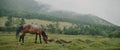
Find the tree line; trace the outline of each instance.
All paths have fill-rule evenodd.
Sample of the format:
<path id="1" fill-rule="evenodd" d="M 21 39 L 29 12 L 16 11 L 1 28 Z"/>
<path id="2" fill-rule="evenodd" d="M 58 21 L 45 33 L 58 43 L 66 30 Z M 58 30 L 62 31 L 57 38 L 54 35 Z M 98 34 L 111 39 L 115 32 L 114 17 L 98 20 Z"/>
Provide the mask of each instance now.
<path id="1" fill-rule="evenodd" d="M 47 28 L 48 32 L 61 34 L 74 35 L 87 35 L 98 36 L 111 37 L 120 37 L 120 27 L 104 26 L 100 26 L 90 25 L 84 25 L 78 24 L 71 26 L 67 27 L 63 27 L 63 29 L 62 29 L 58 27 L 56 27 L 55 23 L 54 25 L 52 24 L 47 25 L 50 27 L 47 27 L 48 29 Z"/>

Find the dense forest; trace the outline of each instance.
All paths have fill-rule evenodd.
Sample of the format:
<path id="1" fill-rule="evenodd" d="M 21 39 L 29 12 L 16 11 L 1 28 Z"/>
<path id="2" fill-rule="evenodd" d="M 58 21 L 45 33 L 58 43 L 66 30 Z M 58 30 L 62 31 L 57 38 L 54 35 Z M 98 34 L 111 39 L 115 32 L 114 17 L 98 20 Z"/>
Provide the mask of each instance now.
<path id="1" fill-rule="evenodd" d="M 46 26 L 42 25 L 44 29 L 48 31 L 48 32 L 62 34 L 77 35 L 91 35 L 95 36 L 99 35 L 107 37 L 120 37 L 120 27 L 113 24 L 105 20 L 93 15 L 89 14 L 79 14 L 74 12 L 64 11 L 50 11 L 49 13 L 50 8 L 49 10 L 50 6 L 48 5 L 40 3 L 42 4 L 39 3 L 39 5 L 36 1 L 32 0 L 0 0 L 0 17 L 7 16 L 7 20 L 9 21 L 6 21 L 5 26 L 7 27 L 0 27 L 0 31 L 14 31 L 16 27 L 12 26 L 16 24 L 18 25 L 16 26 L 19 26 L 25 24 L 25 20 L 23 19 L 40 19 L 44 20 L 53 21 L 57 23 L 55 24 L 50 24 Z M 69 22 L 73 24 L 75 24 L 69 27 L 64 27 L 62 30 L 59 26 L 59 22 L 61 21 L 65 22 Z M 14 22 L 12 19 L 13 18 L 16 17 L 20 19 L 15 23 Z"/>

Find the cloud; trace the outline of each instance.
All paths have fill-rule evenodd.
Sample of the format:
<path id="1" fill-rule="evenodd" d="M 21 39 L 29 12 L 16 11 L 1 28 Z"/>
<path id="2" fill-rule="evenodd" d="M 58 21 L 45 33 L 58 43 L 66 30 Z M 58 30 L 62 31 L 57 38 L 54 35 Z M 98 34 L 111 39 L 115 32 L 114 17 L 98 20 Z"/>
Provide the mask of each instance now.
<path id="1" fill-rule="evenodd" d="M 73 11 L 78 13 L 87 14 L 91 14 L 99 16 L 99 17 L 104 19 L 117 25 L 120 25 L 120 21 L 119 23 L 120 19 L 120 13 L 119 15 L 120 11 L 120 0 L 36 0 L 36 1 L 51 5 L 53 10 L 66 10 Z"/>

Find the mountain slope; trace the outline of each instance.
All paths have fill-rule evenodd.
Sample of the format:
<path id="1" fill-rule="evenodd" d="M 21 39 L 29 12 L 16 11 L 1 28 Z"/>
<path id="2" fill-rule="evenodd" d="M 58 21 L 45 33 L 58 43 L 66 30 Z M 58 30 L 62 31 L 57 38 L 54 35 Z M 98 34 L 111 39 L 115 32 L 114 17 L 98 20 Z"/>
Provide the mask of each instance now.
<path id="1" fill-rule="evenodd" d="M 50 11 L 52 12 L 47 12 L 46 14 L 51 16 L 55 16 L 57 18 L 61 19 L 61 20 L 70 22 L 78 24 L 85 24 L 98 25 L 104 25 L 109 26 L 113 26 L 115 25 L 105 20 L 100 18 L 97 16 L 96 16 L 89 14 L 80 14 L 72 12 L 66 11 Z"/>

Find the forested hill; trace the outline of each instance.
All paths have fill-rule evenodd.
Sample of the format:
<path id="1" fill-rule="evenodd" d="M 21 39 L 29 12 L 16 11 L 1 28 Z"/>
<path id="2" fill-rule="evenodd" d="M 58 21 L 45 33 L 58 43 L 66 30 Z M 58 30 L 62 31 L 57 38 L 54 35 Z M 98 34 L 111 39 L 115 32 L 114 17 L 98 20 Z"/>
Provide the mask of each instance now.
<path id="1" fill-rule="evenodd" d="M 108 25 L 106 26 L 110 25 L 108 26 L 113 26 L 113 24 L 105 20 L 100 18 L 97 16 L 89 14 L 79 14 L 74 12 L 64 11 L 54 11 L 46 13 L 51 16 L 54 16 L 61 19 L 62 21 L 66 21 L 79 24 L 85 24 L 98 25 Z"/>
<path id="2" fill-rule="evenodd" d="M 0 17 L 5 16 L 19 17 L 26 18 L 34 18 L 46 20 L 53 21 L 61 21 L 70 22 L 76 24 L 86 24 L 90 25 L 88 24 L 93 25 L 102 25 L 111 26 L 115 26 L 113 24 L 105 20 L 93 15 L 87 14 L 79 14 L 74 12 L 64 11 L 49 11 L 49 7 L 51 6 L 46 5 L 41 3 L 41 5 L 39 2 L 39 5 L 36 1 L 32 0 L 0 0 Z"/>

